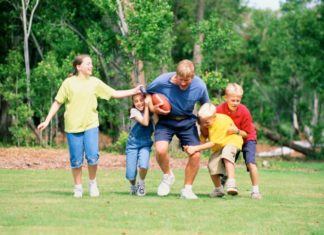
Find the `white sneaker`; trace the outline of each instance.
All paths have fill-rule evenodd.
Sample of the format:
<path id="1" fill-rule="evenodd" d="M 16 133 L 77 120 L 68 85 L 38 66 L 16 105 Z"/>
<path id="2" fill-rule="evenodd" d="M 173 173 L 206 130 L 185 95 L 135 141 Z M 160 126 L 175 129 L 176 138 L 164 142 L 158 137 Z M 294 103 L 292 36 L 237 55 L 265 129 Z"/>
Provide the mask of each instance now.
<path id="1" fill-rule="evenodd" d="M 181 196 L 179 196 L 183 199 L 198 199 L 197 195 L 191 190 L 193 189 L 189 189 L 183 188 L 181 191 Z"/>
<path id="2" fill-rule="evenodd" d="M 74 195 L 72 195 L 76 198 L 82 198 L 83 194 L 83 189 L 78 187 L 75 187 L 74 190 Z"/>
<path id="3" fill-rule="evenodd" d="M 208 195 L 212 198 L 219 197 L 223 197 L 225 195 L 223 187 L 222 189 L 218 189 L 214 188 L 214 190 Z"/>
<path id="4" fill-rule="evenodd" d="M 227 194 L 230 195 L 234 196 L 238 195 L 238 191 L 235 180 L 233 179 L 229 180 L 228 179 L 226 183 L 227 189 Z"/>
<path id="5" fill-rule="evenodd" d="M 145 183 L 139 184 L 138 182 L 137 186 L 136 195 L 139 196 L 145 196 L 146 194 Z"/>
<path id="6" fill-rule="evenodd" d="M 130 190 L 130 195 L 136 195 L 137 190 L 137 186 L 135 185 L 131 185 Z"/>
<path id="7" fill-rule="evenodd" d="M 99 194 L 99 190 L 96 183 L 89 183 L 89 191 L 90 197 L 98 197 L 100 193 Z"/>
<path id="8" fill-rule="evenodd" d="M 174 183 L 175 181 L 175 177 L 172 172 L 169 176 L 169 174 L 164 174 L 161 182 L 158 188 L 157 194 L 160 196 L 165 196 L 169 194 L 171 187 Z"/>

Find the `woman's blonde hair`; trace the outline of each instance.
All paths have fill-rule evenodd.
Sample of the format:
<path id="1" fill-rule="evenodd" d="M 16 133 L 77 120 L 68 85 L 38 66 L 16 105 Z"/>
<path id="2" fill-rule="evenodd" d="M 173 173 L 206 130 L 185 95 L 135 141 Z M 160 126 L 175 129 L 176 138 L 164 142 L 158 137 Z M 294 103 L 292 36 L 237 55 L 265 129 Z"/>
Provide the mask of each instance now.
<path id="1" fill-rule="evenodd" d="M 200 107 L 200 108 L 198 112 L 198 117 L 201 118 L 205 118 L 210 117 L 214 115 L 215 115 L 216 111 L 216 106 L 210 103 L 206 103 L 204 104 Z"/>
<path id="2" fill-rule="evenodd" d="M 243 88 L 239 85 L 236 83 L 229 83 L 226 88 L 225 91 L 225 95 L 231 94 L 240 95 L 238 96 L 243 96 Z"/>
<path id="3" fill-rule="evenodd" d="M 189 77 L 193 78 L 195 74 L 195 68 L 193 63 L 189 60 L 185 59 L 185 60 L 180 61 L 177 66 L 176 73 L 178 76 L 183 77 Z"/>

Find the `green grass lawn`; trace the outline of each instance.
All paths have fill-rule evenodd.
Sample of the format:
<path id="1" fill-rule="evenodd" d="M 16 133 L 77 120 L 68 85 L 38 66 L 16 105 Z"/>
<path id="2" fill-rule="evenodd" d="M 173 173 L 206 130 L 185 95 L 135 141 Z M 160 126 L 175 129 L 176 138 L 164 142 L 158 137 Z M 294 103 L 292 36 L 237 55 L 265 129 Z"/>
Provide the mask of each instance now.
<path id="1" fill-rule="evenodd" d="M 161 171 L 150 171 L 146 181 L 148 194 L 142 198 L 128 195 L 129 185 L 125 179 L 123 170 L 113 170 L 99 169 L 98 180 L 101 192 L 100 198 L 89 198 L 87 188 L 86 171 L 84 175 L 85 196 L 81 199 L 73 199 L 72 194 L 72 177 L 69 170 L 10 170 L 0 169 L 0 234 L 125 234 L 255 234 L 324 234 L 324 163 L 294 163 L 295 165 L 277 162 L 268 169 L 260 169 L 261 187 L 263 199 L 259 201 L 250 199 L 249 195 L 250 187 L 250 181 L 244 167 L 240 166 L 237 170 L 237 181 L 239 189 L 239 195 L 235 197 L 229 196 L 213 199 L 209 198 L 208 194 L 213 188 L 206 169 L 201 169 L 194 184 L 194 190 L 200 198 L 194 201 L 180 199 L 179 195 L 183 179 L 183 170 L 175 170 L 176 182 L 169 197 L 160 198 L 156 194 L 156 190 L 161 178 Z"/>

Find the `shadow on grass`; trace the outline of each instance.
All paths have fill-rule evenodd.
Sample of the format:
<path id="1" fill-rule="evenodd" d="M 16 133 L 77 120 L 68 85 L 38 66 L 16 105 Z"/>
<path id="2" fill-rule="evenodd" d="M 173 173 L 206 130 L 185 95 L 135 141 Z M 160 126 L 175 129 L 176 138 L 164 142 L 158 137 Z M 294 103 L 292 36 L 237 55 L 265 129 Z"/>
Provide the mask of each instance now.
<path id="1" fill-rule="evenodd" d="M 61 196 L 73 196 L 73 192 L 71 191 L 34 191 L 33 194 L 48 195 L 48 194 L 52 195 Z"/>
<path id="2" fill-rule="evenodd" d="M 145 196 L 144 197 L 161 198 L 161 199 L 166 198 L 172 198 L 170 197 L 174 198 L 175 196 L 175 198 L 180 197 L 180 194 L 178 193 L 171 193 L 167 196 L 158 196 L 156 192 L 147 192 Z M 129 192 L 125 191 L 126 192 L 111 192 L 111 194 L 119 195 L 128 196 L 136 197 L 136 195 L 130 195 Z"/>

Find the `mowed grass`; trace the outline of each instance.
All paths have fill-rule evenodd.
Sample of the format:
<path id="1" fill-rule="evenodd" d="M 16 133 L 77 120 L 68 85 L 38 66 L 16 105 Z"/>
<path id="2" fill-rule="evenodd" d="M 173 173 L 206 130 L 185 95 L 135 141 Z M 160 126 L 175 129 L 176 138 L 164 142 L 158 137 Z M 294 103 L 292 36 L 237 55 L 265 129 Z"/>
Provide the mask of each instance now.
<path id="1" fill-rule="evenodd" d="M 99 169 L 98 178 L 101 194 L 100 198 L 89 198 L 87 184 L 87 171 L 83 174 L 85 194 L 82 199 L 73 199 L 72 194 L 72 177 L 69 170 L 12 170 L 0 169 L 0 234 L 149 234 L 268 234 L 324 234 L 324 163 L 298 163 L 296 167 L 287 167 L 286 163 L 275 163 L 273 168 L 265 169 L 259 169 L 263 199 L 258 201 L 250 199 L 250 180 L 248 174 L 243 166 L 237 168 L 237 181 L 239 189 L 239 195 L 235 197 L 229 196 L 213 199 L 208 197 L 208 193 L 212 190 L 212 186 L 207 169 L 201 169 L 194 184 L 194 190 L 199 196 L 198 200 L 183 200 L 178 197 L 182 186 L 184 174 L 183 170 L 175 170 L 176 181 L 169 196 L 161 198 L 156 195 L 156 190 L 161 178 L 161 172 L 157 170 L 150 171 L 146 181 L 148 193 L 145 197 L 129 196 L 129 183 L 124 179 L 124 170 L 115 170 Z"/>

